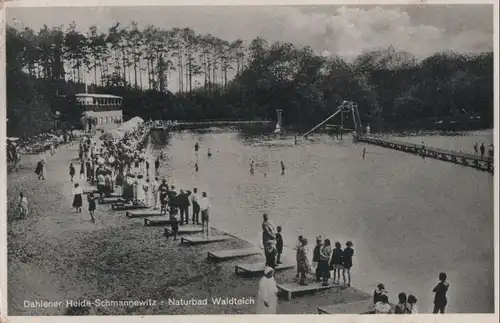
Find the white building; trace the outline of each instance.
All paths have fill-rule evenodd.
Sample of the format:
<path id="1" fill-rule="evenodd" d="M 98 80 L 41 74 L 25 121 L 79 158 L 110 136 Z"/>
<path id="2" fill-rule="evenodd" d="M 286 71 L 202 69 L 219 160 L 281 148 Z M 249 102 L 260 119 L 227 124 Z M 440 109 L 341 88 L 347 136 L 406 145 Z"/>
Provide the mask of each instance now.
<path id="1" fill-rule="evenodd" d="M 123 98 L 118 96 L 102 94 L 91 94 L 85 93 L 83 94 L 76 94 L 77 105 L 82 111 L 82 122 L 85 129 L 87 132 L 91 129 L 99 129 L 106 130 L 114 128 L 121 124 L 123 121 L 123 117 L 122 104 Z"/>

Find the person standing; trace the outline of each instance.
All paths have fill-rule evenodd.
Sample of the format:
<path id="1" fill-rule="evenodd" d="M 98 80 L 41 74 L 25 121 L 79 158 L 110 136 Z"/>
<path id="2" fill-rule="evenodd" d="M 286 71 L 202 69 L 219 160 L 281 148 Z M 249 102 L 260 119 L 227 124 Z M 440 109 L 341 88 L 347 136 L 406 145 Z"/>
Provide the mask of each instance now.
<path id="1" fill-rule="evenodd" d="M 74 186 L 73 193 L 73 201 L 72 205 L 76 210 L 77 212 L 81 212 L 81 210 L 83 202 L 82 196 L 83 194 L 83 190 L 80 188 L 78 183 L 77 182 Z"/>
<path id="2" fill-rule="evenodd" d="M 319 266 L 321 276 L 323 279 L 322 285 L 324 286 L 328 286 L 328 279 L 330 278 L 329 263 L 332 252 L 331 243 L 329 239 L 325 239 L 324 244 L 320 251 L 320 255 Z"/>
<path id="3" fill-rule="evenodd" d="M 158 157 L 155 161 L 155 176 L 159 176 L 159 174 L 160 160 Z"/>
<path id="4" fill-rule="evenodd" d="M 435 293 L 434 304 L 433 314 L 435 314 L 439 313 L 444 314 L 445 312 L 445 308 L 447 304 L 447 298 L 446 294 L 449 288 L 449 283 L 446 281 L 447 277 L 446 273 L 443 272 L 439 274 L 439 282 L 435 287 L 432 292 Z"/>
<path id="5" fill-rule="evenodd" d="M 493 144 L 490 144 L 488 147 L 488 154 L 490 159 L 492 160 L 494 156 L 494 148 Z"/>
<path id="6" fill-rule="evenodd" d="M 80 180 L 85 178 L 85 164 L 83 159 L 81 159 L 80 164 L 80 173 L 79 171 Z"/>
<path id="7" fill-rule="evenodd" d="M 320 251 L 323 246 L 323 243 L 320 235 L 316 239 L 316 245 L 313 251 L 312 267 L 315 271 L 316 282 L 322 281 L 321 280 L 321 271 L 319 267 L 320 255 Z"/>
<path id="8" fill-rule="evenodd" d="M 178 209 L 173 209 L 170 213 L 171 227 L 172 233 L 174 237 L 173 240 L 177 240 L 178 233 L 179 229 L 179 223 L 181 220 L 180 216 L 179 211 Z"/>
<path id="9" fill-rule="evenodd" d="M 346 247 L 343 252 L 343 264 L 342 262 L 343 268 L 343 278 L 344 284 L 348 287 L 352 286 L 351 285 L 351 277 L 350 270 L 353 265 L 353 260 L 352 260 L 354 253 L 353 247 L 352 249 L 353 244 L 350 240 L 346 242 Z M 346 277 L 345 279 L 346 272 L 348 277 L 347 284 L 346 283 Z"/>
<path id="10" fill-rule="evenodd" d="M 192 223 L 195 224 L 200 224 L 199 219 L 200 207 L 198 203 L 199 199 L 199 197 L 197 193 L 197 188 L 193 188 L 193 191 L 190 197 L 191 201 L 192 209 Z"/>
<path id="11" fill-rule="evenodd" d="M 199 144 L 197 141 L 194 147 L 196 153 L 197 151 L 198 153 L 199 148 Z"/>
<path id="12" fill-rule="evenodd" d="M 150 168 L 149 158 L 146 158 L 145 161 L 146 174 L 146 178 L 149 178 L 150 174 L 149 170 Z"/>
<path id="13" fill-rule="evenodd" d="M 283 240 L 281 232 L 282 232 L 282 228 L 281 226 L 277 226 L 276 241 L 276 247 L 277 257 L 276 264 L 278 265 L 282 264 L 281 260 L 281 256 L 283 252 Z"/>
<path id="14" fill-rule="evenodd" d="M 267 242 L 271 240 L 275 240 L 276 239 L 274 231 L 274 227 L 272 223 L 269 221 L 268 214 L 264 213 L 263 216 L 262 228 L 263 234 L 262 232 L 263 246 L 267 246 Z"/>
<path id="15" fill-rule="evenodd" d="M 275 245 L 274 246 L 275 241 L 270 239 L 265 247 L 265 255 L 266 261 L 265 266 L 275 269 L 276 267 L 276 259 L 277 251 Z"/>
<path id="16" fill-rule="evenodd" d="M 343 263 L 343 251 L 341 247 L 341 243 L 340 242 L 336 242 L 335 244 L 335 248 L 332 252 L 332 257 L 330 263 L 330 270 L 333 270 L 333 283 L 336 284 L 340 284 L 340 275 L 343 270 L 342 261 Z"/>
<path id="17" fill-rule="evenodd" d="M 96 199 L 93 193 L 89 193 L 87 197 L 89 212 L 91 219 L 92 222 L 95 223 L 94 213 L 96 209 Z"/>
<path id="18" fill-rule="evenodd" d="M 168 185 L 163 186 L 163 184 L 159 186 L 160 205 L 161 203 L 160 213 L 164 216 L 167 212 L 169 202 L 168 191 Z"/>
<path id="19" fill-rule="evenodd" d="M 283 176 L 285 173 L 285 166 L 283 161 L 280 161 L 281 167 L 281 175 Z"/>
<path id="20" fill-rule="evenodd" d="M 151 184 L 151 191 L 153 198 L 153 210 L 157 210 L 158 208 L 159 192 L 159 188 L 158 177 L 155 177 Z"/>
<path id="21" fill-rule="evenodd" d="M 23 218 L 28 214 L 28 201 L 26 196 L 21 192 L 19 196 L 18 206 L 19 214 L 20 217 Z"/>
<path id="22" fill-rule="evenodd" d="M 73 182 L 74 177 L 76 173 L 75 167 L 74 167 L 73 163 L 70 163 L 69 169 L 70 181 Z"/>
<path id="23" fill-rule="evenodd" d="M 476 142 L 473 147 L 475 154 L 478 155 L 478 143 Z"/>
<path id="24" fill-rule="evenodd" d="M 307 246 L 308 242 L 306 238 L 303 238 L 301 244 L 301 245 L 298 249 L 297 253 L 298 265 L 298 269 L 300 276 L 299 286 L 300 285 L 304 285 L 302 286 L 308 285 L 306 281 L 306 273 L 309 272 L 310 268 L 309 263 L 309 251 Z"/>
<path id="25" fill-rule="evenodd" d="M 261 279 L 259 283 L 258 300 L 256 314 L 276 314 L 277 304 L 277 296 L 278 290 L 276 286 L 276 282 L 274 278 L 274 271 L 271 267 L 266 267 L 264 271 L 264 275 Z"/>
<path id="26" fill-rule="evenodd" d="M 297 270 L 296 277 L 294 278 L 298 279 L 300 274 L 299 261 L 299 251 L 302 245 L 302 243 L 303 239 L 304 239 L 302 235 L 299 235 L 298 237 L 298 241 L 295 247 L 294 248 L 296 251 L 296 268 Z"/>
<path id="27" fill-rule="evenodd" d="M 45 180 L 45 160 L 43 157 L 37 164 L 35 171 L 35 172 L 38 176 L 38 179 Z"/>
<path id="28" fill-rule="evenodd" d="M 181 222 L 181 224 L 188 224 L 189 222 L 189 216 L 188 212 L 190 204 L 189 197 L 191 193 L 190 191 L 185 191 L 181 189 L 178 197 L 179 203 Z"/>
<path id="29" fill-rule="evenodd" d="M 202 228 L 202 234 L 204 234 L 205 233 L 205 229 L 206 227 L 206 237 L 208 238 L 210 233 L 209 224 L 209 216 L 210 202 L 205 191 L 202 194 L 202 198 L 200 199 L 199 204 L 201 212 Z"/>
<path id="30" fill-rule="evenodd" d="M 151 202 L 151 196 L 150 187 L 149 178 L 145 178 L 147 179 L 143 182 L 144 198 L 145 204 L 147 206 L 149 206 Z"/>
<path id="31" fill-rule="evenodd" d="M 485 146 L 483 142 L 480 147 L 481 158 L 484 158 L 485 150 Z"/>

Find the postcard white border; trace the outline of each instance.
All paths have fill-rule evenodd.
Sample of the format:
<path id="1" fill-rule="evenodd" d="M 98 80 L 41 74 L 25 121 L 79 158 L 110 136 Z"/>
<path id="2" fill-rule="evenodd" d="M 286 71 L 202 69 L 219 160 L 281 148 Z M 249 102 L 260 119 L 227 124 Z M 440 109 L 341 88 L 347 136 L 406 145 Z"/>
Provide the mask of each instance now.
<path id="1" fill-rule="evenodd" d="M 302 0 L 210 0 L 142 0 L 139 4 L 132 0 L 28 0 L 10 1 L 4 4 L 4 0 L 0 0 L 0 120 L 6 120 L 5 38 L 5 12 L 4 7 L 71 7 L 112 6 L 162 6 L 171 5 L 186 6 L 209 5 L 214 6 L 231 5 L 260 5 L 401 5 L 410 4 L 415 5 L 442 4 L 492 4 L 494 8 L 494 66 L 495 70 L 494 81 L 495 94 L 494 99 L 494 113 L 495 121 L 494 134 L 495 156 L 499 156 L 499 39 L 499 6 L 498 1 L 490 0 L 457 0 L 453 1 L 441 0 L 391 0 L 353 0 L 349 1 L 329 0 L 316 0 L 312 1 Z M 77 322 L 107 323 L 111 322 L 147 322 L 192 323 L 200 322 L 207 323 L 247 323 L 258 318 L 254 315 L 187 315 L 171 316 L 167 315 L 151 316 L 87 316 L 83 317 L 51 316 L 31 316 L 27 317 L 17 316 L 6 317 L 7 303 L 7 248 L 6 241 L 7 237 L 6 204 L 6 168 L 3 163 L 0 169 L 0 177 L 2 181 L 0 185 L 0 316 L 0 322 L 52 322 L 65 322 L 69 320 Z M 259 316 L 258 321 L 280 321 L 285 320 L 290 323 L 303 323 L 304 321 L 317 323 L 330 322 L 334 320 L 338 323 L 365 322 L 404 322 L 421 323 L 446 322 L 467 323 L 474 322 L 481 323 L 498 322 L 499 308 L 499 207 L 499 158 L 495 158 L 494 191 L 495 200 L 494 209 L 495 277 L 495 314 L 453 314 L 441 315 L 425 314 L 400 316 L 386 315 L 315 315 L 311 314 L 297 315 L 281 315 Z M 5 143 L 6 131 L 6 122 L 0 122 L 0 141 Z M 5 149 L 0 149 L 0 160 L 6 160 L 6 154 Z"/>

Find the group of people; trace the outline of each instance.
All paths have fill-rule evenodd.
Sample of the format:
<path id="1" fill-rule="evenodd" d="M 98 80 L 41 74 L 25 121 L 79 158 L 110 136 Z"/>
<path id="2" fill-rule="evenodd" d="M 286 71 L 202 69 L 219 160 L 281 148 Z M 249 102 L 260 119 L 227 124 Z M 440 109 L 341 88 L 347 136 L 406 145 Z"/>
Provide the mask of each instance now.
<path id="1" fill-rule="evenodd" d="M 332 278 L 332 284 L 340 285 L 340 276 L 342 275 L 344 286 L 351 287 L 351 278 L 350 271 L 353 265 L 354 250 L 352 241 L 346 241 L 346 246 L 343 250 L 340 242 L 336 242 L 333 249 L 330 239 L 324 239 L 317 237 L 311 260 L 308 244 L 308 240 L 301 235 L 295 248 L 296 252 L 297 272 L 296 276 L 300 285 L 308 285 L 307 278 L 307 274 L 314 272 L 315 280 L 325 286 L 329 285 L 329 279 Z M 268 214 L 263 213 L 262 236 L 266 259 L 266 266 L 274 269 L 282 263 L 283 244 L 282 230 L 282 226 L 275 227 L 269 220 Z M 330 273 L 333 272 L 333 277 Z"/>
<path id="2" fill-rule="evenodd" d="M 482 159 L 484 159 L 486 151 L 486 147 L 483 141 L 479 147 L 477 141 L 473 146 L 475 154 L 478 155 L 480 154 Z M 488 147 L 488 157 L 491 159 L 493 159 L 494 155 L 494 145 L 492 144 L 491 143 Z"/>

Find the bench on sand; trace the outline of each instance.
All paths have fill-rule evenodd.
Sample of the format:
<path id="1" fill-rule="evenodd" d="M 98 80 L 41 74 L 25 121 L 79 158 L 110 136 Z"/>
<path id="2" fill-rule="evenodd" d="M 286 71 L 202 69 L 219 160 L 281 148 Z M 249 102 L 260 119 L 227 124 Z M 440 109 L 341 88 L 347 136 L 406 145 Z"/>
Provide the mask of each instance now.
<path id="1" fill-rule="evenodd" d="M 324 287 L 321 282 L 313 282 L 306 285 L 301 285 L 297 283 L 277 284 L 277 289 L 278 287 L 279 292 L 284 294 L 286 300 L 291 300 L 294 294 L 303 294 L 315 292 L 328 290 L 334 288 L 340 288 L 340 285 L 330 284 Z"/>
<path id="2" fill-rule="evenodd" d="M 238 275 L 252 275 L 263 274 L 264 271 L 266 267 L 264 262 L 258 262 L 260 263 L 240 264 L 235 265 L 235 274 Z M 282 264 L 280 264 L 276 266 L 275 271 L 276 272 L 288 269 L 294 268 L 296 265 L 289 262 L 285 262 Z"/>
<path id="3" fill-rule="evenodd" d="M 185 234 L 200 233 L 202 232 L 202 228 L 201 225 L 179 225 L 178 235 L 179 234 Z M 167 237 L 173 234 L 173 232 L 171 228 L 165 228 L 164 231 L 164 235 Z"/>
<path id="4" fill-rule="evenodd" d="M 137 210 L 142 209 L 146 209 L 150 208 L 150 207 L 144 204 L 132 203 L 123 203 L 117 202 L 112 204 L 112 210 L 115 211 Z"/>
<path id="5" fill-rule="evenodd" d="M 169 216 L 159 215 L 161 216 L 149 217 L 144 218 L 144 225 L 147 226 L 160 226 L 171 225 L 172 223 L 170 216 Z"/>
<path id="6" fill-rule="evenodd" d="M 166 217 L 166 215 L 162 214 L 160 210 L 154 210 L 153 208 L 149 207 L 150 208 L 131 210 L 127 211 L 126 214 L 127 217 L 135 218 L 142 217 Z"/>
<path id="7" fill-rule="evenodd" d="M 122 203 L 126 203 L 126 200 L 121 196 L 106 196 L 101 199 L 99 199 L 99 204 L 108 204 L 120 202 Z"/>
<path id="8" fill-rule="evenodd" d="M 223 241 L 231 239 L 231 237 L 227 235 L 217 235 L 219 236 L 199 237 L 181 237 L 181 243 L 191 244 L 192 245 L 200 244 L 204 244 Z"/>
<path id="9" fill-rule="evenodd" d="M 317 308 L 319 314 L 370 314 L 374 312 L 374 306 L 372 298 L 361 301 L 354 302 L 342 304 L 337 304 L 326 306 L 321 306 Z"/>
<path id="10" fill-rule="evenodd" d="M 211 260 L 218 261 L 248 256 L 258 254 L 263 252 L 263 251 L 255 247 L 254 248 L 234 249 L 223 250 L 215 251 L 209 251 L 208 254 L 208 259 Z"/>

